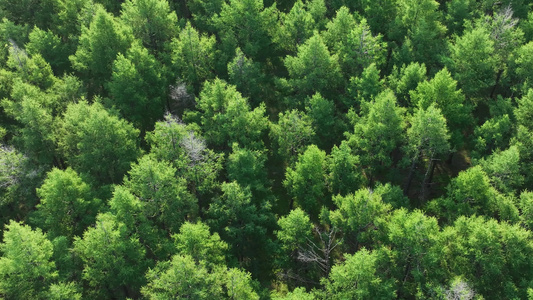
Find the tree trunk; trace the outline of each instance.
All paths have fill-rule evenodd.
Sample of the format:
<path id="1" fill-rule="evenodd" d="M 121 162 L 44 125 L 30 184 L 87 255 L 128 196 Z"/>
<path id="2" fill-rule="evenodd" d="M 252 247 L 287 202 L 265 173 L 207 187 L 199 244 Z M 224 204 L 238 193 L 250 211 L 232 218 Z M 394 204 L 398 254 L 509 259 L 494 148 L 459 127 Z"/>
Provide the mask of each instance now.
<path id="1" fill-rule="evenodd" d="M 408 196 L 409 191 L 410 187 L 414 174 L 414 173 L 416 166 L 417 161 L 420 154 L 420 151 L 418 151 L 413 159 L 412 164 L 410 168 L 410 170 L 405 188 L 404 189 L 404 195 Z"/>

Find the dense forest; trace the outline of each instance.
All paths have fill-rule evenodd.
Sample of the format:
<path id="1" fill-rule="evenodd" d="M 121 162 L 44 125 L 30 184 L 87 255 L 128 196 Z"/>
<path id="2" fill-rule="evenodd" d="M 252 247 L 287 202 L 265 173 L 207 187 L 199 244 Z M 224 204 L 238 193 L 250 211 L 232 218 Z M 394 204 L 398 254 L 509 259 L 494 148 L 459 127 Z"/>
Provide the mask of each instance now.
<path id="1" fill-rule="evenodd" d="M 0 299 L 181 299 L 533 299 L 533 1 L 523 0 L 0 0 Z"/>

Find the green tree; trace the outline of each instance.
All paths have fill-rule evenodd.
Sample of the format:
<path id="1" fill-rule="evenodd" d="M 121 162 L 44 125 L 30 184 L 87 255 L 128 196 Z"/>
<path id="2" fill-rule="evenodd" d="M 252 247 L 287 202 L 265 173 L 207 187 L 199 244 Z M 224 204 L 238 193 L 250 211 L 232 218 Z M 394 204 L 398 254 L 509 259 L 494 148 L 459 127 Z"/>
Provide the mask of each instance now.
<path id="1" fill-rule="evenodd" d="M 276 28 L 276 11 L 274 6 L 265 9 L 262 0 L 231 0 L 223 3 L 220 12 L 213 20 L 215 27 L 218 31 L 221 40 L 223 51 L 226 56 L 224 67 L 232 56 L 234 56 L 236 47 L 240 47 L 245 54 L 254 60 L 259 61 L 264 61 L 268 57 L 272 56 L 271 48 L 272 40 L 272 36 L 271 32 Z"/>
<path id="2" fill-rule="evenodd" d="M 318 93 L 317 93 L 307 100 L 305 109 L 307 114 L 312 119 L 313 128 L 317 136 L 317 144 L 322 150 L 331 149 L 338 135 L 336 126 L 338 123 L 337 117 L 335 115 L 335 106 L 333 102 L 324 98 Z"/>
<path id="3" fill-rule="evenodd" d="M 235 181 L 242 187 L 249 187 L 255 203 L 266 200 L 269 193 L 270 182 L 267 178 L 266 164 L 267 158 L 264 152 L 257 150 L 250 150 L 246 148 L 240 148 L 237 144 L 233 144 L 233 151 L 228 157 L 226 171 L 227 169 L 228 180 Z"/>
<path id="4" fill-rule="evenodd" d="M 214 77 L 215 58 L 217 53 L 215 45 L 216 41 L 215 37 L 200 33 L 188 23 L 185 27 L 179 34 L 178 38 L 172 40 L 172 60 L 177 72 L 178 76 L 188 84 L 196 94 L 198 93 L 203 82 Z"/>
<path id="5" fill-rule="evenodd" d="M 405 140 L 403 115 L 405 110 L 397 106 L 396 99 L 392 91 L 388 90 L 378 95 L 373 101 L 364 104 L 368 106 L 367 114 L 363 115 L 354 126 L 354 133 L 349 135 L 349 142 L 356 154 L 360 157 L 361 163 L 370 182 L 372 182 L 386 170 L 390 168 L 392 164 L 391 154 L 393 150 L 397 149 Z"/>
<path id="6" fill-rule="evenodd" d="M 127 176 L 124 180 L 124 186 L 128 188 L 131 193 L 139 198 L 143 203 L 143 209 L 146 217 L 153 220 L 158 228 L 171 232 L 177 232 L 182 224 L 187 220 L 192 220 L 197 216 L 198 206 L 196 199 L 188 192 L 185 179 L 176 177 L 177 170 L 171 166 L 168 162 L 160 162 L 147 154 L 140 159 L 138 163 L 133 164 Z"/>
<path id="7" fill-rule="evenodd" d="M 112 75 L 112 71 L 113 63 L 119 53 L 125 53 L 130 45 L 132 40 L 132 35 L 130 28 L 118 22 L 111 14 L 107 12 L 101 6 L 97 6 L 89 26 L 82 26 L 81 35 L 79 39 L 79 44 L 76 53 L 69 57 L 73 67 L 80 75 L 87 87 L 90 95 L 102 94 L 105 82 L 109 81 Z"/>
<path id="8" fill-rule="evenodd" d="M 314 30 L 318 29 L 312 14 L 309 9 L 309 6 L 312 2 L 305 3 L 300 0 L 297 0 L 287 14 L 283 13 L 280 14 L 280 23 L 279 28 L 275 33 L 274 40 L 275 42 L 281 50 L 287 53 L 295 53 L 298 46 L 302 45 L 306 40 L 312 36 Z"/>
<path id="9" fill-rule="evenodd" d="M 528 281 L 523 279 L 531 276 L 531 257 L 533 250 L 531 242 L 531 233 L 517 225 L 512 225 L 505 222 L 499 223 L 493 219 L 486 219 L 481 216 L 461 217 L 455 222 L 453 227 L 446 228 L 442 234 L 440 246 L 444 250 L 440 258 L 450 273 L 457 275 L 462 275 L 480 295 L 489 299 L 497 299 L 503 297 L 513 297 L 526 299 Z"/>
<path id="10" fill-rule="evenodd" d="M 252 201 L 250 192 L 248 188 L 244 188 L 235 182 L 225 183 L 221 184 L 222 195 L 214 200 L 211 204 L 207 212 L 209 226 L 219 233 L 222 239 L 230 245 L 230 252 L 240 267 L 244 267 L 252 272 L 255 276 L 259 276 L 262 271 L 269 270 L 269 258 L 272 254 L 271 251 L 272 243 L 268 236 L 269 230 L 273 225 L 273 216 L 270 210 L 270 205 L 267 201 L 259 205 L 255 205 Z M 258 240 L 258 236 L 264 237 Z"/>
<path id="11" fill-rule="evenodd" d="M 40 229 L 33 230 L 28 226 L 17 222 L 11 221 L 5 228 L 3 241 L 0 245 L 0 249 L 2 253 L 0 260 L 0 295 L 8 299 L 45 299 L 47 289 L 49 284 L 53 283 L 57 276 L 57 272 L 55 264 L 52 260 L 53 249 L 52 244 L 45 236 Z"/>
<path id="12" fill-rule="evenodd" d="M 479 162 L 483 169 L 487 174 L 490 180 L 491 184 L 501 192 L 504 193 L 516 193 L 522 186 L 524 181 L 524 177 L 521 173 L 520 158 L 518 147 L 512 146 L 507 149 L 502 151 L 496 151 L 491 155 L 485 159 L 483 159 Z"/>
<path id="13" fill-rule="evenodd" d="M 260 299 L 252 287 L 252 281 L 249 274 L 237 269 L 229 269 L 221 268 L 211 271 L 206 268 L 203 262 L 198 263 L 191 257 L 187 255 L 174 255 L 170 261 L 159 262 L 155 268 L 149 270 L 146 275 L 149 284 L 142 288 L 142 294 L 149 299 L 168 299 L 183 298 L 204 299 L 211 298 L 220 299 L 224 298 L 233 299 L 251 299 L 255 300 Z"/>
<path id="14" fill-rule="evenodd" d="M 394 68 L 391 75 L 388 78 L 388 84 L 397 96 L 398 101 L 401 106 L 409 108 L 413 107 L 412 102 L 410 96 L 410 91 L 415 90 L 418 85 L 422 82 L 426 80 L 426 75 L 427 71 L 424 63 L 411 63 L 408 65 L 402 65 L 401 69 Z"/>
<path id="15" fill-rule="evenodd" d="M 82 180 L 78 174 L 72 169 L 60 170 L 55 168 L 49 172 L 43 184 L 37 191 L 40 201 L 37 207 L 34 223 L 47 232 L 49 237 L 52 239 L 59 236 L 64 236 L 71 239 L 75 236 L 81 236 L 85 229 L 89 226 L 94 223 L 96 215 L 99 209 L 100 203 L 99 199 L 93 199 L 90 186 Z"/>
<path id="16" fill-rule="evenodd" d="M 425 200 L 427 196 L 428 186 L 432 178 L 435 164 L 434 160 L 443 155 L 448 153 L 450 149 L 449 140 L 450 136 L 447 129 L 446 120 L 439 109 L 435 104 L 431 104 L 427 109 L 420 108 L 416 111 L 411 120 L 411 127 L 407 130 L 408 140 L 408 152 L 412 157 L 411 162 L 412 162 L 404 192 L 408 195 L 411 182 L 414 175 L 416 165 L 421 155 L 429 160 L 428 167 L 423 180 L 420 195 L 420 200 Z"/>
<path id="17" fill-rule="evenodd" d="M 289 253 L 294 254 L 294 252 L 308 243 L 308 240 L 312 239 L 313 225 L 308 215 L 301 208 L 296 208 L 290 212 L 287 216 L 280 217 L 277 222 L 280 230 L 276 232 L 276 236 L 281 243 L 284 250 Z"/>
<path id="18" fill-rule="evenodd" d="M 200 209 L 206 208 L 207 200 L 211 198 L 213 192 L 218 186 L 218 176 L 223 164 L 223 156 L 215 153 L 206 147 L 206 143 L 202 136 L 192 130 L 185 125 L 177 118 L 167 113 L 164 121 L 156 122 L 154 131 L 147 133 L 146 139 L 151 148 L 150 155 L 153 155 L 156 159 L 170 162 L 176 169 L 179 176 L 186 179 L 189 191 L 198 199 Z"/>
<path id="19" fill-rule="evenodd" d="M 225 82 L 219 79 L 215 79 L 214 81 L 205 83 L 199 98 L 197 106 L 201 113 L 201 124 L 207 140 L 209 144 L 222 148 L 229 148 L 235 141 L 244 147 L 251 149 L 263 149 L 263 144 L 262 138 L 266 132 L 268 121 L 265 115 L 265 106 L 261 106 L 253 110 L 251 110 L 246 98 L 243 98 L 233 85 L 229 85 Z"/>
<path id="20" fill-rule="evenodd" d="M 365 101 L 370 101 L 380 93 L 384 88 L 384 80 L 380 80 L 380 72 L 377 68 L 373 63 L 366 67 L 363 71 L 360 77 L 351 77 L 347 90 L 348 90 L 348 99 L 343 99 L 344 105 L 348 108 L 358 107 L 362 106 Z"/>
<path id="21" fill-rule="evenodd" d="M 91 179 L 102 185 L 119 183 L 130 166 L 130 163 L 139 157 L 140 151 L 137 140 L 139 131 L 130 124 L 107 112 L 100 103 L 90 105 L 83 100 L 78 103 L 69 105 L 62 120 L 58 123 L 59 129 L 56 135 L 59 148 L 69 164 L 75 170 L 81 174 L 91 175 Z"/>
<path id="22" fill-rule="evenodd" d="M 3 99 L 1 103 L 7 115 L 12 117 L 21 125 L 13 131 L 17 134 L 13 139 L 14 144 L 24 151 L 30 159 L 36 163 L 44 165 L 51 165 L 55 157 L 55 149 L 53 133 L 54 121 L 52 108 L 54 99 L 49 95 L 41 91 L 35 86 L 16 80 L 12 87 L 11 99 Z"/>
<path id="23" fill-rule="evenodd" d="M 308 115 L 295 109 L 293 110 L 284 112 L 279 114 L 278 122 L 271 124 L 270 131 L 270 137 L 273 141 L 274 149 L 277 149 L 277 153 L 287 162 L 292 161 L 296 158 L 298 154 L 302 153 L 306 146 L 310 144 L 315 136 L 315 132 L 312 126 L 312 122 Z"/>
<path id="24" fill-rule="evenodd" d="M 426 109 L 433 103 L 439 108 L 446 119 L 448 128 L 450 133 L 450 144 L 456 150 L 461 148 L 463 144 L 464 129 L 472 126 L 473 121 L 470 113 L 471 109 L 467 103 L 465 103 L 465 98 L 461 90 L 456 89 L 457 83 L 452 77 L 448 70 L 445 68 L 440 71 L 429 81 L 422 82 L 417 86 L 416 90 L 410 92 L 412 103 L 421 108 Z"/>
<path id="25" fill-rule="evenodd" d="M 125 224 L 117 221 L 113 215 L 106 213 L 97 216 L 96 226 L 85 231 L 82 238 L 76 237 L 73 250 L 80 258 L 84 263 L 82 278 L 90 287 L 87 291 L 92 297 L 97 298 L 112 296 L 120 298 L 127 297 L 133 297 L 138 294 L 140 288 L 144 282 L 144 275 L 146 264 L 144 256 L 144 251 L 137 237 L 133 236 Z"/>
<path id="26" fill-rule="evenodd" d="M 261 100 L 267 96 L 266 90 L 267 88 L 267 76 L 262 72 L 260 63 L 254 61 L 245 55 L 240 48 L 237 48 L 235 56 L 233 60 L 229 62 L 227 66 L 229 79 L 228 80 L 229 83 L 235 85 L 238 91 L 242 93 L 243 96 L 247 97 L 252 108 L 259 106 Z"/>
<path id="27" fill-rule="evenodd" d="M 333 146 L 332 150 L 327 162 L 328 166 L 327 182 L 328 188 L 331 194 L 344 196 L 356 190 L 364 184 L 365 180 L 361 167 L 359 156 L 352 154 L 353 151 L 346 141 L 342 141 L 339 147 Z"/>
<path id="28" fill-rule="evenodd" d="M 345 243 L 352 251 L 358 249 L 360 245 L 368 244 L 370 235 L 377 225 L 378 218 L 384 218 L 392 209 L 391 205 L 383 202 L 380 194 L 376 193 L 370 189 L 366 188 L 361 188 L 354 193 L 344 196 L 338 195 L 333 197 L 333 201 L 338 208 L 330 213 L 330 218 L 332 225 L 339 229 L 344 233 Z"/>
<path id="29" fill-rule="evenodd" d="M 216 232 L 211 235 L 209 226 L 199 221 L 196 223 L 192 223 L 186 222 L 182 225 L 177 234 L 173 235 L 174 242 L 179 254 L 185 256 L 191 256 L 197 263 L 204 262 L 208 267 L 221 266 L 225 265 L 225 256 L 229 247 L 227 243 L 221 240 L 219 235 Z"/>
<path id="30" fill-rule="evenodd" d="M 311 216 L 312 220 L 317 220 L 322 205 L 329 206 L 329 202 L 326 196 L 326 153 L 314 145 L 309 145 L 304 153 L 298 156 L 298 160 L 293 168 L 287 168 L 285 178 L 283 184 L 295 203 Z M 294 207 L 291 200 L 290 208 Z"/>
<path id="31" fill-rule="evenodd" d="M 165 79 L 163 77 L 163 66 L 149 53 L 147 49 L 135 41 L 124 56 L 120 52 L 113 64 L 113 70 L 110 81 L 106 85 L 108 91 L 111 98 L 108 102 L 110 107 L 114 106 L 120 110 L 122 116 L 144 132 L 152 129 L 155 122 L 162 118 L 165 109 L 166 91 Z"/>
<path id="32" fill-rule="evenodd" d="M 382 278 L 383 275 L 379 273 L 380 264 L 378 254 L 363 248 L 353 255 L 347 254 L 343 263 L 333 266 L 329 278 L 322 281 L 325 287 L 327 297 L 331 299 L 366 299 L 370 298 L 389 299 L 396 299 L 396 293 L 393 281 L 388 278 Z"/>
<path id="33" fill-rule="evenodd" d="M 458 82 L 460 87 L 468 98 L 486 96 L 490 87 L 494 86 L 495 80 L 495 72 L 496 64 L 494 43 L 490 37 L 490 33 L 484 28 L 479 27 L 465 31 L 462 35 L 457 37 L 453 42 L 449 44 L 450 56 L 450 60 L 447 65 Z"/>
<path id="34" fill-rule="evenodd" d="M 68 57 L 70 53 L 67 45 L 62 43 L 60 37 L 50 30 L 42 30 L 35 26 L 29 35 L 29 41 L 25 46 L 26 50 L 30 56 L 41 55 L 47 63 L 48 62 L 56 75 L 60 75 L 70 70 L 70 64 Z"/>
<path id="35" fill-rule="evenodd" d="M 288 56 L 284 59 L 284 63 L 289 75 L 289 85 L 299 94 L 303 96 L 310 96 L 315 93 L 318 92 L 327 98 L 331 98 L 336 94 L 337 90 L 341 85 L 341 74 L 338 60 L 336 55 L 331 55 L 320 34 L 316 33 L 299 47 L 296 56 Z"/>
<path id="36" fill-rule="evenodd" d="M 126 0 L 122 5 L 122 9 L 120 17 L 123 23 L 131 27 L 134 37 L 142 41 L 143 46 L 151 50 L 153 55 L 158 55 L 165 50 L 172 38 L 176 36 L 178 30 L 176 13 L 172 11 L 167 1 L 159 0 Z"/>

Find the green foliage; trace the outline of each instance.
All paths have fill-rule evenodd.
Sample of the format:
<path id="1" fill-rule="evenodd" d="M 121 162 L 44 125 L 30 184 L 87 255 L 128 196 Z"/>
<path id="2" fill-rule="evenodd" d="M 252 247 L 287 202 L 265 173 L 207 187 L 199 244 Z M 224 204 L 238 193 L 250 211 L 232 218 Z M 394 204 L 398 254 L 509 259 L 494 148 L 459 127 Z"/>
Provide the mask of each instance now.
<path id="1" fill-rule="evenodd" d="M 172 232 L 177 232 L 182 224 L 187 220 L 192 220 L 196 217 L 198 210 L 198 205 L 196 199 L 187 191 L 186 180 L 182 178 L 176 178 L 177 170 L 166 162 L 160 162 L 149 156 L 143 156 L 138 163 L 133 164 L 124 181 L 124 185 L 137 197 L 143 202 L 143 209 L 146 217 L 153 220 L 158 228 Z"/>
<path id="2" fill-rule="evenodd" d="M 117 221 L 113 215 L 107 213 L 98 215 L 96 222 L 96 226 L 85 231 L 82 238 L 77 237 L 74 242 L 74 247 L 73 251 L 78 255 L 83 262 L 84 266 L 82 275 L 82 279 L 87 283 L 90 288 L 88 291 L 91 297 L 98 298 L 107 295 L 114 295 L 114 297 L 130 297 L 136 295 L 139 289 L 144 282 L 143 276 L 145 269 L 144 251 L 141 246 L 139 239 L 132 235 L 124 223 Z"/>
<path id="3" fill-rule="evenodd" d="M 45 299 L 47 289 L 49 284 L 53 282 L 58 275 L 56 269 L 54 262 L 51 260 L 53 251 L 52 243 L 47 239 L 40 229 L 32 230 L 29 226 L 16 222 L 12 221 L 5 227 L 3 243 L 0 244 L 0 249 L 2 253 L 2 257 L 0 257 L 0 295 L 9 299 Z"/>
<path id="4" fill-rule="evenodd" d="M 333 201 L 338 208 L 330 213 L 330 218 L 332 225 L 338 228 L 344 233 L 345 239 L 345 243 L 352 249 L 358 249 L 361 244 L 367 244 L 369 240 L 369 235 L 377 224 L 376 222 L 378 219 L 386 216 L 392 208 L 389 204 L 384 203 L 381 198 L 381 195 L 367 188 L 361 188 L 354 193 L 343 196 L 340 195 L 333 197 Z"/>
<path id="5" fill-rule="evenodd" d="M 341 84 L 341 74 L 338 60 L 336 55 L 331 55 L 324 42 L 322 37 L 316 31 L 315 34 L 299 47 L 296 56 L 288 56 L 284 59 L 284 63 L 289 75 L 289 83 L 296 92 L 305 96 L 309 96 L 317 92 L 323 95 L 327 98 L 334 95 L 336 90 Z"/>
<path id="6" fill-rule="evenodd" d="M 221 268 L 214 271 L 209 271 L 203 264 L 203 262 L 197 263 L 189 255 L 174 255 L 171 261 L 159 262 L 155 268 L 149 270 L 146 275 L 149 282 L 142 290 L 143 295 L 149 299 L 161 299 L 182 298 L 205 299 L 212 298 L 219 299 L 223 298 L 234 299 L 260 299 L 252 288 L 250 275 L 242 271 L 235 269 L 227 269 Z"/>
<path id="7" fill-rule="evenodd" d="M 237 144 L 233 144 L 233 152 L 228 156 L 227 163 L 228 180 L 235 181 L 242 187 L 249 187 L 254 199 L 264 199 L 267 194 L 268 196 L 270 183 L 267 179 L 266 161 L 267 159 L 265 153 L 257 150 L 251 150 L 244 148 L 240 148 Z"/>
<path id="8" fill-rule="evenodd" d="M 286 161 L 292 161 L 296 158 L 298 154 L 302 153 L 306 146 L 310 144 L 315 136 L 315 132 L 312 127 L 312 121 L 307 114 L 305 114 L 295 109 L 279 114 L 279 119 L 277 123 L 272 123 L 270 127 L 270 137 L 278 154 Z"/>
<path id="9" fill-rule="evenodd" d="M 352 154 L 352 150 L 347 142 L 343 141 L 339 147 L 335 146 L 331 149 L 331 154 L 328 158 L 328 168 L 329 174 L 327 174 L 327 182 L 328 188 L 331 194 L 344 196 L 354 191 L 360 187 L 365 183 L 365 179 L 363 176 L 359 156 Z"/>
<path id="10" fill-rule="evenodd" d="M 410 91 L 415 90 L 418 85 L 422 82 L 426 80 L 426 69 L 425 64 L 413 63 L 406 65 L 402 65 L 399 71 L 396 67 L 392 72 L 392 73 L 388 79 L 388 82 L 392 89 L 395 93 L 398 99 L 398 102 L 404 107 L 412 107 L 412 102 L 410 96 Z"/>
<path id="11" fill-rule="evenodd" d="M 235 142 L 250 149 L 263 149 L 263 144 L 262 139 L 268 125 L 268 121 L 265 116 L 265 108 L 263 105 L 251 110 L 246 98 L 243 98 L 233 85 L 229 85 L 225 82 L 219 79 L 215 79 L 214 81 L 205 83 L 199 98 L 197 107 L 201 110 L 201 122 L 208 143 L 217 147 L 229 147 Z"/>
<path id="12" fill-rule="evenodd" d="M 149 53 L 147 49 L 135 42 L 128 50 L 125 56 L 119 53 L 113 64 L 113 71 L 110 80 L 106 86 L 109 92 L 110 99 L 108 106 L 115 107 L 119 109 L 123 117 L 132 122 L 135 126 L 143 131 L 153 129 L 153 124 L 163 116 L 166 88 L 164 79 L 162 77 L 162 65 Z"/>
<path id="13" fill-rule="evenodd" d="M 255 108 L 260 104 L 261 99 L 265 97 L 265 88 L 266 77 L 264 73 L 262 72 L 260 64 L 245 56 L 241 49 L 237 47 L 234 59 L 228 63 L 227 70 L 228 68 L 229 83 L 235 85 L 238 91 L 248 98 L 250 105 Z"/>
<path id="14" fill-rule="evenodd" d="M 41 55 L 45 61 L 49 63 L 56 75 L 60 75 L 69 70 L 70 70 L 68 55 L 70 54 L 66 45 L 62 44 L 60 37 L 49 30 L 45 31 L 36 27 L 29 33 L 29 41 L 26 45 L 26 50 L 30 56 Z"/>
<path id="15" fill-rule="evenodd" d="M 216 199 L 211 204 L 207 213 L 209 218 L 208 223 L 214 230 L 218 232 L 224 241 L 231 245 L 230 251 L 236 261 L 240 267 L 245 267 L 255 274 L 261 270 L 268 268 L 265 259 L 272 254 L 270 250 L 271 242 L 267 235 L 268 229 L 272 227 L 273 220 L 273 216 L 270 211 L 270 204 L 266 202 L 256 206 L 252 201 L 250 192 L 248 188 L 244 188 L 234 181 L 230 183 L 224 183 L 221 185 L 222 195 Z M 264 238 L 258 239 L 259 236 Z"/>
<path id="16" fill-rule="evenodd" d="M 481 27 L 466 30 L 462 35 L 457 37 L 454 42 L 449 44 L 450 54 L 450 62 L 447 64 L 461 88 L 467 97 L 476 97 L 485 96 L 489 88 L 493 86 L 495 82 L 495 70 L 497 62 L 495 58 L 495 48 L 494 43 L 490 37 L 490 33 L 485 29 Z"/>
<path id="17" fill-rule="evenodd" d="M 278 44 L 279 48 L 289 53 L 295 53 L 298 47 L 313 35 L 314 30 L 318 29 L 310 9 L 312 4 L 320 2 L 321 1 L 310 2 L 305 3 L 300 0 L 297 0 L 287 14 L 282 13 L 280 17 L 280 26 L 276 33 L 274 41 Z"/>
<path id="18" fill-rule="evenodd" d="M 443 254 L 441 259 L 445 262 L 452 274 L 462 275 L 467 281 L 472 283 L 472 288 L 481 295 L 492 298 L 509 297 L 526 298 L 528 282 L 522 279 L 531 276 L 531 254 L 533 249 L 530 237 L 531 233 L 516 225 L 511 225 L 505 222 L 499 223 L 494 220 L 486 220 L 482 217 L 460 217 L 454 224 L 443 232 Z"/>
<path id="19" fill-rule="evenodd" d="M 89 226 L 94 223 L 96 215 L 99 209 L 99 200 L 92 198 L 90 186 L 82 180 L 74 170 L 69 168 L 65 170 L 54 169 L 49 172 L 43 184 L 37 191 L 40 201 L 38 205 L 34 222 L 47 232 L 49 237 L 52 239 L 59 236 L 64 236 L 72 239 L 75 236 L 81 236 L 84 230 Z"/>
<path id="20" fill-rule="evenodd" d="M 335 106 L 333 102 L 324 98 L 318 93 L 316 93 L 307 101 L 306 110 L 307 115 L 311 118 L 314 130 L 317 136 L 317 145 L 325 150 L 330 149 L 333 144 L 335 139 L 339 137 L 335 134 L 337 130 L 336 125 L 337 119 L 335 115 Z"/>
<path id="21" fill-rule="evenodd" d="M 201 34 L 188 23 L 185 27 L 179 34 L 178 38 L 173 40 L 172 45 L 172 60 L 177 72 L 178 76 L 188 84 L 196 94 L 199 92 L 203 82 L 213 78 L 213 70 L 215 62 L 216 52 L 215 45 L 216 41 L 214 36 L 209 36 Z"/>
<path id="22" fill-rule="evenodd" d="M 306 244 L 312 237 L 313 226 L 308 215 L 298 207 L 290 212 L 287 216 L 278 219 L 278 223 L 280 230 L 276 232 L 277 237 L 285 251 L 290 252 L 294 251 Z"/>
<path id="23" fill-rule="evenodd" d="M 168 2 L 163 0 L 128 0 L 123 3 L 120 18 L 124 24 L 131 27 L 134 37 L 142 41 L 144 47 L 152 50 L 155 55 L 163 51 L 172 38 L 176 36 L 178 28 L 177 23 L 177 17 L 175 12 L 171 10 Z"/>
<path id="24" fill-rule="evenodd" d="M 524 178 L 520 169 L 520 154 L 518 148 L 515 146 L 511 146 L 506 150 L 493 152 L 493 154 L 485 159 L 481 160 L 480 164 L 490 179 L 492 185 L 500 191 L 504 193 L 513 193 L 514 191 L 518 191 L 523 184 Z"/>
<path id="25" fill-rule="evenodd" d="M 176 247 L 180 255 L 192 257 L 197 263 L 205 262 L 208 267 L 213 267 L 218 265 L 225 266 L 225 255 L 228 249 L 228 244 L 220 239 L 218 233 L 211 234 L 209 226 L 201 222 L 193 223 L 186 222 L 181 227 L 178 234 L 173 235 Z"/>
<path id="26" fill-rule="evenodd" d="M 460 90 L 456 88 L 457 83 L 446 68 L 437 73 L 432 80 L 428 81 L 422 82 L 417 86 L 416 90 L 410 93 L 413 104 L 421 108 L 426 109 L 433 104 L 440 109 L 447 122 L 448 127 L 451 135 L 450 142 L 453 148 L 461 148 L 463 141 L 463 131 L 473 124 L 470 112 L 470 108 L 465 102 L 465 98 Z"/>
<path id="27" fill-rule="evenodd" d="M 92 179 L 101 184 L 119 183 L 126 172 L 130 167 L 130 163 L 139 157 L 140 151 L 137 140 L 139 131 L 130 124 L 109 113 L 98 102 L 90 105 L 86 102 L 82 101 L 76 104 L 72 104 L 68 106 L 56 136 L 60 150 L 74 170 L 82 174 L 90 175 Z"/>
<path id="28" fill-rule="evenodd" d="M 82 26 L 81 33 L 78 46 L 75 54 L 69 57 L 73 68 L 77 71 L 89 90 L 90 95 L 99 94 L 103 92 L 104 83 L 111 79 L 113 63 L 119 53 L 125 53 L 132 41 L 132 34 L 129 27 L 120 24 L 111 14 L 107 12 L 101 6 L 97 6 L 89 26 Z"/>
<path id="29" fill-rule="evenodd" d="M 403 115 L 405 110 L 397 106 L 396 99 L 392 91 L 388 90 L 381 93 L 372 101 L 365 103 L 367 112 L 358 120 L 354 127 L 354 133 L 349 135 L 349 142 L 355 152 L 360 158 L 362 166 L 364 166 L 367 178 L 371 181 L 386 170 L 392 165 L 391 153 L 401 145 L 405 140 Z"/>
<path id="30" fill-rule="evenodd" d="M 413 153 L 422 153 L 426 156 L 432 158 L 436 156 L 445 154 L 450 150 L 449 137 L 446 121 L 439 108 L 437 108 L 435 104 L 431 104 L 427 109 L 420 108 L 415 113 L 412 118 L 410 127 L 407 132 L 409 144 L 409 150 Z"/>
<path id="31" fill-rule="evenodd" d="M 326 173 L 326 153 L 318 148 L 314 145 L 309 145 L 304 153 L 299 155 L 296 164 L 293 168 L 287 168 L 285 179 L 283 183 L 298 206 L 300 207 L 315 220 L 317 219 L 322 206 L 330 204 L 326 196 L 326 185 L 325 181 Z"/>
<path id="32" fill-rule="evenodd" d="M 378 255 L 374 252 L 370 252 L 364 248 L 352 255 L 346 255 L 344 263 L 333 266 L 329 279 L 324 281 L 327 297 L 330 299 L 368 299 L 369 297 L 383 299 L 392 299 L 396 298 L 396 294 L 393 281 L 381 277 L 377 270 L 379 262 Z"/>

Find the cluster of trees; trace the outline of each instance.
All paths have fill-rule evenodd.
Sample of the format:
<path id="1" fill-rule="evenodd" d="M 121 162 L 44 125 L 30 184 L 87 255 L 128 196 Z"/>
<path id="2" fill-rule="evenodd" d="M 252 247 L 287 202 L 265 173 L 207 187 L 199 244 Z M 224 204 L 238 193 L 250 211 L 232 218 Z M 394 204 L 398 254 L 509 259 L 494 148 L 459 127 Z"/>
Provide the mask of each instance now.
<path id="1" fill-rule="evenodd" d="M 0 299 L 170 299 L 175 298 L 294 299 L 533 299 L 533 146 L 533 11 L 529 0 L 363 0 L 359 1 L 337 0 L 0 0 L 0 244 Z"/>

